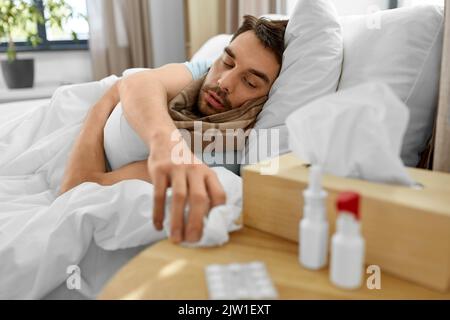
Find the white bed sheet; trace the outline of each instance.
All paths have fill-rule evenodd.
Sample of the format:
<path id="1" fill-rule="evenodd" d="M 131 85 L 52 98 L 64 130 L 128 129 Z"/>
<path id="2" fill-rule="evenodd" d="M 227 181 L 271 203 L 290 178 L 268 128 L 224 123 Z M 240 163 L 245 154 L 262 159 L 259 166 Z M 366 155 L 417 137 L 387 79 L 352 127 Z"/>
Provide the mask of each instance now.
<path id="1" fill-rule="evenodd" d="M 82 260 L 79 265 L 83 279 L 84 290 L 69 290 L 64 282 L 42 299 L 49 300 L 67 300 L 94 299 L 101 291 L 101 290 L 117 271 L 144 249 L 149 246 L 141 246 L 133 248 L 112 251 L 108 251 L 101 248 L 95 242 L 91 242 L 85 256 Z M 50 103 L 51 99 L 34 99 L 30 100 L 5 103 L 0 103 L 0 124 L 17 117 L 21 116 L 25 113 L 30 112 L 42 106 Z"/>
<path id="2" fill-rule="evenodd" d="M 37 99 L 33 100 L 19 101 L 16 102 L 0 103 L 0 123 L 4 123 L 7 120 L 13 118 L 11 117 L 16 117 L 20 116 L 26 112 L 30 112 L 35 108 L 37 108 L 42 105 L 49 103 L 52 99 Z"/>
<path id="3" fill-rule="evenodd" d="M 0 104 L 0 299 L 93 299 L 99 294 L 102 288 L 115 272 L 144 248 L 167 237 L 166 232 L 158 232 L 154 229 L 151 218 L 153 185 L 137 180 L 124 181 L 109 188 L 90 183 L 85 183 L 60 197 L 56 197 L 70 149 L 78 133 L 87 111 L 118 78 L 111 77 L 101 81 L 58 89 L 51 100 L 38 100 L 14 103 Z M 227 170 L 218 167 L 216 172 L 227 194 L 227 205 L 212 210 L 209 216 L 220 216 L 227 231 L 236 231 L 235 222 L 241 213 L 242 203 L 242 187 L 240 178 Z M 69 275 L 66 270 L 72 264 L 80 267 L 82 280 L 81 291 L 68 290 L 65 283 Z M 167 195 L 166 211 L 171 199 L 170 190 Z"/>

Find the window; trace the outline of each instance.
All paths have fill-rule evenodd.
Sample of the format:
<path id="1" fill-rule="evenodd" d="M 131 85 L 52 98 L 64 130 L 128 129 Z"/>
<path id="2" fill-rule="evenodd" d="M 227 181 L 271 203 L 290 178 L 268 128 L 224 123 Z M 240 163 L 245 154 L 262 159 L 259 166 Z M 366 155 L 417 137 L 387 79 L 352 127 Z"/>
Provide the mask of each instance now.
<path id="1" fill-rule="evenodd" d="M 87 8 L 85 0 L 66 0 L 66 3 L 72 7 L 72 15 L 63 26 L 62 30 L 51 26 L 48 21 L 45 25 L 41 24 L 31 27 L 37 29 L 39 37 L 43 40 L 37 47 L 32 47 L 30 43 L 26 42 L 25 36 L 20 34 L 13 34 L 17 50 L 18 51 L 33 51 L 56 50 L 83 50 L 88 48 L 89 28 L 87 17 Z M 45 17 L 48 17 L 48 0 L 28 0 L 34 2 Z M 7 45 L 6 39 L 0 39 L 0 52 L 6 51 Z M 77 35 L 75 40 L 73 34 Z"/>

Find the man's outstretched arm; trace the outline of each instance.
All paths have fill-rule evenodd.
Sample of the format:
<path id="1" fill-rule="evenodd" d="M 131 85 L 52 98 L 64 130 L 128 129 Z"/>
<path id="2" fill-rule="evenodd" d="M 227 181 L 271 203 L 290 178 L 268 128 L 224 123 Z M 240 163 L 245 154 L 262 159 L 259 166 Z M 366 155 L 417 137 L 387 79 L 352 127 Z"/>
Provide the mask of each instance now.
<path id="1" fill-rule="evenodd" d="M 147 144 L 150 150 L 150 156 L 147 163 L 148 173 L 155 187 L 155 192 L 153 218 L 155 226 L 158 230 L 162 230 L 163 226 L 166 190 L 171 186 L 174 197 L 171 204 L 171 230 L 172 240 L 177 243 L 185 240 L 191 242 L 199 241 L 202 235 L 203 227 L 203 218 L 211 208 L 225 203 L 225 193 L 215 173 L 205 165 L 196 160 L 189 147 L 183 141 L 167 110 L 168 102 L 192 81 L 192 76 L 186 66 L 179 64 L 171 64 L 158 69 L 141 72 L 123 79 L 120 86 L 120 96 L 125 116 L 130 124 Z M 172 158 L 173 148 L 181 146 L 189 162 L 178 164 Z M 187 204 L 190 208 L 188 222 L 184 225 L 184 211 Z"/>

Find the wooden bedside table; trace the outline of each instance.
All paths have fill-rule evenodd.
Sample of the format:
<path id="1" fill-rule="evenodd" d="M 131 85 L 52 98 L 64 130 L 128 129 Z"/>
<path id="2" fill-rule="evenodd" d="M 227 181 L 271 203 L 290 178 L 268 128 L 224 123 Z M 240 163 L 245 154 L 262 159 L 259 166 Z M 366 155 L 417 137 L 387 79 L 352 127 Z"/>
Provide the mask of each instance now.
<path id="1" fill-rule="evenodd" d="M 208 264 L 227 264 L 235 262 L 243 262 L 264 261 L 281 299 L 450 299 L 450 293 L 443 294 L 396 278 L 382 272 L 381 279 L 381 290 L 370 290 L 365 287 L 366 280 L 364 280 L 364 288 L 354 291 L 344 291 L 333 286 L 329 281 L 328 268 L 317 272 L 307 270 L 300 267 L 298 261 L 297 244 L 253 229 L 245 228 L 240 231 L 232 234 L 230 242 L 223 247 L 208 249 L 189 249 L 174 245 L 167 241 L 163 241 L 148 248 L 132 260 L 121 270 L 114 277 L 108 284 L 98 298 L 103 299 L 163 299 L 177 300 L 208 299 L 208 295 L 204 270 Z"/>

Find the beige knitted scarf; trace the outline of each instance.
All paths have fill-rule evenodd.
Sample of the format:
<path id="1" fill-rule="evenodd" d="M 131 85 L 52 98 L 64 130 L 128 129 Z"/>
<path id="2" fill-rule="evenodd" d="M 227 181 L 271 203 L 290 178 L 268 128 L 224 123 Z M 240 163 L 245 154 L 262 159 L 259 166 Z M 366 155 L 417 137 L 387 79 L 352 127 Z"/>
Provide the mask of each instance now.
<path id="1" fill-rule="evenodd" d="M 264 105 L 267 100 L 267 96 L 250 101 L 238 108 L 221 113 L 208 116 L 200 116 L 197 111 L 197 107 L 198 97 L 206 76 L 191 83 L 179 94 L 171 100 L 168 106 L 168 110 L 171 117 L 178 129 L 184 129 L 189 131 L 193 137 L 196 122 L 201 122 L 202 126 L 202 134 L 206 131 L 212 129 L 220 131 L 224 138 L 230 133 L 229 129 L 233 130 L 238 133 L 237 129 L 241 129 L 245 132 L 253 127 L 256 121 L 257 116 L 261 112 Z M 239 150 L 243 147 L 242 143 L 237 142 L 235 145 L 235 150 Z"/>

